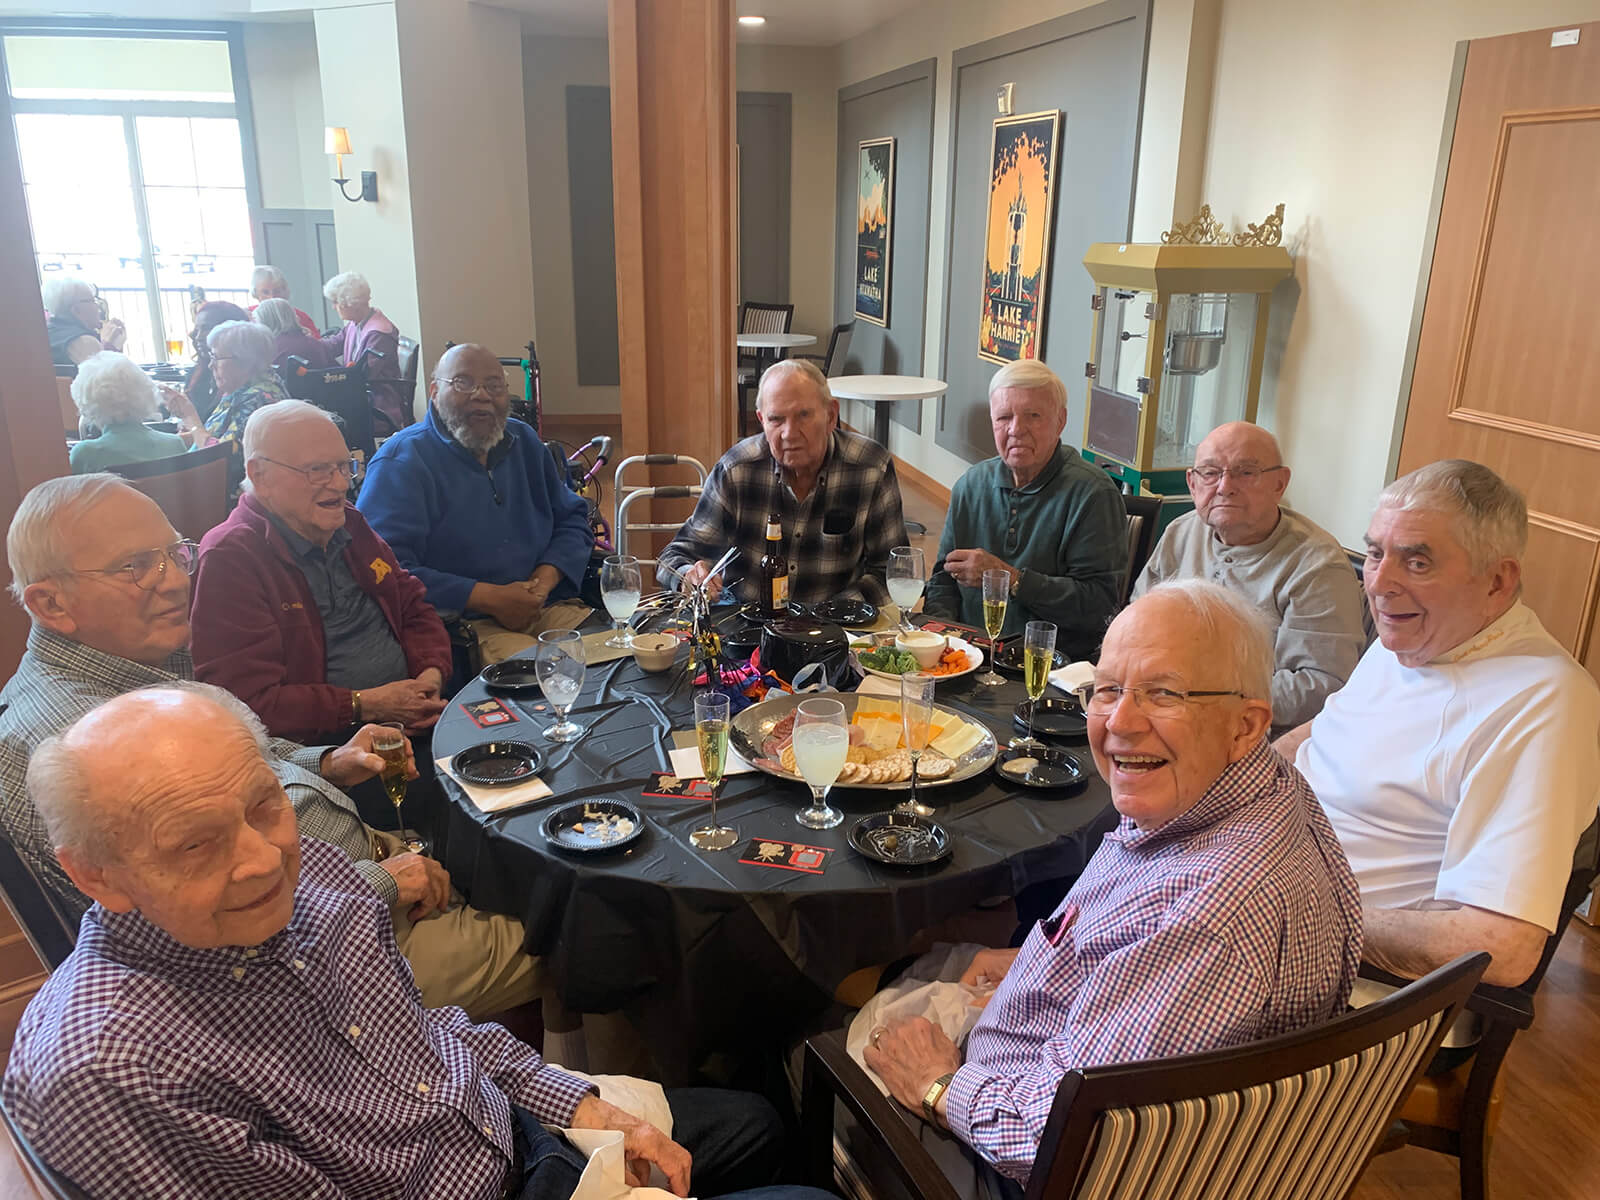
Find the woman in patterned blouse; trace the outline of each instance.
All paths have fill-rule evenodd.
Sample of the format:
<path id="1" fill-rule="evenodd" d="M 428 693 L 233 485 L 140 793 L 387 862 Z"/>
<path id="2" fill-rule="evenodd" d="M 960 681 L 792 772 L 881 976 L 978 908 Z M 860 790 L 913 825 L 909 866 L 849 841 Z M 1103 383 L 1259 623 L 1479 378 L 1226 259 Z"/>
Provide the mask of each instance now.
<path id="1" fill-rule="evenodd" d="M 274 342 L 271 332 L 252 321 L 229 321 L 217 326 L 207 337 L 212 371 L 219 394 L 217 405 L 202 424 L 193 408 L 177 413 L 197 447 L 222 442 L 242 444 L 244 429 L 250 415 L 263 406 L 289 397 L 273 369 Z M 244 476 L 242 457 L 236 454 L 230 463 L 230 493 L 236 492 Z"/>

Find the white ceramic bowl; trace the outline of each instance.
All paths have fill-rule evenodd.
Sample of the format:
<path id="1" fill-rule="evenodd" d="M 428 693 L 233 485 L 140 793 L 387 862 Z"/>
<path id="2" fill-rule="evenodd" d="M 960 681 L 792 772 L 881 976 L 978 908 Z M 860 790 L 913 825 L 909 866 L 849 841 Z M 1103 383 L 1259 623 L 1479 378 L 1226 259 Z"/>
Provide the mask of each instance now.
<path id="1" fill-rule="evenodd" d="M 675 659 L 680 640 L 671 634 L 657 633 L 635 633 L 633 637 L 633 654 L 640 667 L 647 672 L 661 672 L 670 667 Z"/>
<path id="2" fill-rule="evenodd" d="M 917 630 L 909 633 L 901 633 L 897 636 L 895 644 L 897 649 L 912 654 L 922 668 L 929 668 L 937 664 L 947 645 L 946 638 L 941 634 Z"/>

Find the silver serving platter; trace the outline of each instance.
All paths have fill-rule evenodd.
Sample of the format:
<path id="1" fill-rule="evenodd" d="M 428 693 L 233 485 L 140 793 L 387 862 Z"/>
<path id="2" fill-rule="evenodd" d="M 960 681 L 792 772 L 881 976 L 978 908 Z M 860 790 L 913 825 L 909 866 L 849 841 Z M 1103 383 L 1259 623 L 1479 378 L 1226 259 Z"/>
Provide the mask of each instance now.
<path id="1" fill-rule="evenodd" d="M 864 699 L 870 704 L 898 707 L 898 698 L 879 696 L 859 697 L 852 693 L 827 693 L 825 697 L 785 695 L 755 704 L 732 717 L 729 737 L 733 747 L 759 770 L 778 778 L 805 784 L 801 775 L 765 765 L 762 747 L 773 728 L 801 702 L 809 698 L 834 698 L 844 705 L 847 720 L 853 719 L 859 700 Z M 948 707 L 936 704 L 932 707 L 937 712 L 976 726 L 984 732 L 983 740 L 955 760 L 955 768 L 950 775 L 938 780 L 918 779 L 918 790 L 944 786 L 977 776 L 989 768 L 999 752 L 993 732 L 981 723 Z M 900 782 L 877 784 L 870 783 L 836 784 L 836 787 L 865 790 L 906 791 L 911 786 L 909 779 Z"/>

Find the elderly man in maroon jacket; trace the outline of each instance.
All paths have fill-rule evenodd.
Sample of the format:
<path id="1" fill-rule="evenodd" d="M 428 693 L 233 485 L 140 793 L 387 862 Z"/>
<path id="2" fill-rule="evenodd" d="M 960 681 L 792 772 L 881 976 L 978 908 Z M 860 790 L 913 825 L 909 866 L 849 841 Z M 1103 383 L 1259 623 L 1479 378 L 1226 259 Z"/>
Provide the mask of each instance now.
<path id="1" fill-rule="evenodd" d="M 452 665 L 449 637 L 418 579 L 399 565 L 390 549 L 346 498 L 352 459 L 337 426 L 320 408 L 289 399 L 257 410 L 244 432 L 247 485 L 230 517 L 203 538 L 193 604 L 193 651 L 198 678 L 233 692 L 253 708 L 273 735 L 310 742 L 365 722 L 401 722 L 412 734 L 431 727 L 445 706 L 440 691 Z"/>

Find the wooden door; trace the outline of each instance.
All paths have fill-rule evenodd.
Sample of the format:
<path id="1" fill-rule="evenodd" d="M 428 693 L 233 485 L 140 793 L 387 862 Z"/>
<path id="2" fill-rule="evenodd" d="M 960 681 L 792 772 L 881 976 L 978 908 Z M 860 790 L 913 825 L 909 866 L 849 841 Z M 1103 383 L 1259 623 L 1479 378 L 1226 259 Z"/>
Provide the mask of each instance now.
<path id="1" fill-rule="evenodd" d="M 1600 268 L 1600 21 L 1579 26 L 1576 45 L 1542 31 L 1472 41 L 1468 47 L 1400 455 L 1400 473 L 1443 457 L 1482 461 L 1521 489 L 1528 499 L 1531 528 L 1524 568 L 1525 598 L 1550 630 L 1594 674 L 1600 675 L 1600 639 L 1594 636 L 1600 597 L 1600 307 L 1593 299 Z"/>

